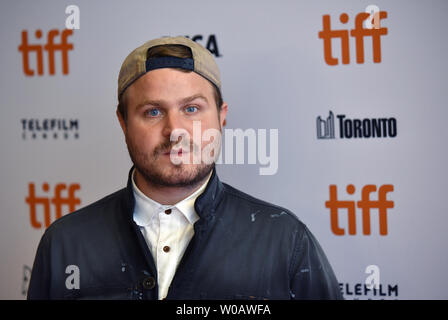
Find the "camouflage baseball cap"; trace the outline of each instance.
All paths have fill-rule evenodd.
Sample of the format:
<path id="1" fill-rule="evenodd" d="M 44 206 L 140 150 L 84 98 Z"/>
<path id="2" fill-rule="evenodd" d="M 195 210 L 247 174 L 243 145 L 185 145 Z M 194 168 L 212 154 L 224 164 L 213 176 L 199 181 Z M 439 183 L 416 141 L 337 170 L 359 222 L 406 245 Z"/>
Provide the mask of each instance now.
<path id="1" fill-rule="evenodd" d="M 181 68 L 187 70 L 194 71 L 208 80 L 221 89 L 221 83 L 219 69 L 211 53 L 205 48 L 199 44 L 185 37 L 164 37 L 151 40 L 138 47 L 127 56 L 121 67 L 118 79 L 118 99 L 120 99 L 125 90 L 135 81 L 140 77 L 150 71 L 161 68 Z M 187 47 L 191 50 L 192 58 L 164 57 L 155 57 L 147 60 L 148 50 L 153 47 L 167 44 L 183 45 Z"/>

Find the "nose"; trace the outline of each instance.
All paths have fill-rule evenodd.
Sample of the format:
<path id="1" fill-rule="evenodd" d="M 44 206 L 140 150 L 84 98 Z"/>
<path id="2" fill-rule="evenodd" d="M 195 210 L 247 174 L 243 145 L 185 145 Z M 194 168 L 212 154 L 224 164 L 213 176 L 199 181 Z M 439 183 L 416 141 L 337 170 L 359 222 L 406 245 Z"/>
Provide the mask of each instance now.
<path id="1" fill-rule="evenodd" d="M 175 113 L 170 111 L 166 115 L 163 124 L 163 128 L 162 132 L 163 136 L 169 138 L 174 130 L 176 129 L 180 129 L 184 128 L 183 126 L 181 117 Z"/>

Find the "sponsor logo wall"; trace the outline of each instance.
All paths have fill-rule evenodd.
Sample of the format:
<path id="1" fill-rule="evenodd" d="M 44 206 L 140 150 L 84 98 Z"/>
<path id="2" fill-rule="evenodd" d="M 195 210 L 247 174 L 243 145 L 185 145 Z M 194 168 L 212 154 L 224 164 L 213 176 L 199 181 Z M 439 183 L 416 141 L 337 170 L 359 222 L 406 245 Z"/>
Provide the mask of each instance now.
<path id="1" fill-rule="evenodd" d="M 215 57 L 221 70 L 224 100 L 230 105 L 218 171 L 221 179 L 250 194 L 290 209 L 311 229 L 324 249 L 335 271 L 345 299 L 448 299 L 448 289 L 446 245 L 448 238 L 444 229 L 448 221 L 445 193 L 448 188 L 446 131 L 448 70 L 445 55 L 448 45 L 444 31 L 444 18 L 448 5 L 445 1 L 424 2 L 352 1 L 284 1 L 213 2 L 202 0 L 192 4 L 177 0 L 164 3 L 105 1 L 61 3 L 54 1 L 4 3 L 0 12 L 2 50 L 0 54 L 2 110 L 0 139 L 2 147 L 0 237 L 0 299 L 25 299 L 37 244 L 46 228 L 57 219 L 125 186 L 131 164 L 115 113 L 117 77 L 122 61 L 133 48 L 154 37 L 184 35 L 206 47 Z M 160 13 L 147 20 L 147 10 Z"/>

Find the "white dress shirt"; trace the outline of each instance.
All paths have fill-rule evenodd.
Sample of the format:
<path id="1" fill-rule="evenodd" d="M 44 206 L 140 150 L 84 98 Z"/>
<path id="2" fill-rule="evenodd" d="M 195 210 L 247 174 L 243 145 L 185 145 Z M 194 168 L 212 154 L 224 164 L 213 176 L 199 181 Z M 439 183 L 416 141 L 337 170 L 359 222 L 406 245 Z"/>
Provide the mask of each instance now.
<path id="1" fill-rule="evenodd" d="M 146 196 L 136 185 L 134 181 L 135 169 L 132 175 L 132 185 L 135 198 L 135 206 L 133 216 L 134 220 L 140 229 L 152 254 L 157 269 L 158 277 L 159 300 L 165 298 L 179 263 L 188 245 L 194 234 L 194 230 L 193 225 L 199 218 L 194 208 L 195 201 L 199 195 L 203 193 L 211 175 L 211 173 L 206 182 L 196 191 L 186 198 L 174 205 L 163 205 Z"/>

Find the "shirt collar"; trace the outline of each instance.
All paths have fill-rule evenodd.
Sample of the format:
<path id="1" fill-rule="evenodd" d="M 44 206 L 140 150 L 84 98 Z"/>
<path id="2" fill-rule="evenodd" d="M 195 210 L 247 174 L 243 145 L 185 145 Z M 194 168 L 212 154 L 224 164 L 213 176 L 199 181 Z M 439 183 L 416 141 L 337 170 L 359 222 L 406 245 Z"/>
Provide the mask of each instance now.
<path id="1" fill-rule="evenodd" d="M 154 215 L 161 211 L 174 208 L 178 209 L 186 218 L 190 224 L 194 224 L 199 218 L 198 214 L 196 213 L 194 205 L 197 199 L 204 191 L 212 175 L 212 171 L 209 175 L 206 181 L 193 194 L 173 205 L 163 205 L 145 195 L 137 186 L 134 181 L 135 169 L 134 169 L 131 176 L 132 187 L 135 199 L 134 220 L 139 226 L 144 226 L 149 225 L 154 217 Z"/>

